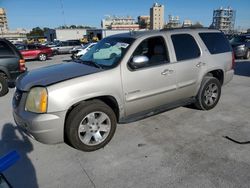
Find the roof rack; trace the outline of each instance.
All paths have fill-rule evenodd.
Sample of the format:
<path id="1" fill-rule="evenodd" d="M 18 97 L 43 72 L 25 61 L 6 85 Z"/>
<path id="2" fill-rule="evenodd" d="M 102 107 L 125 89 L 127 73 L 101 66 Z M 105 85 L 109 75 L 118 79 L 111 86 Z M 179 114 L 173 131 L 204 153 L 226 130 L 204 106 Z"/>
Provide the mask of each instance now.
<path id="1" fill-rule="evenodd" d="M 204 27 L 181 27 L 179 28 L 166 28 L 159 30 L 162 31 L 167 31 L 178 30 L 193 29 L 193 30 L 198 29 L 209 29 L 214 30 L 214 28 Z"/>

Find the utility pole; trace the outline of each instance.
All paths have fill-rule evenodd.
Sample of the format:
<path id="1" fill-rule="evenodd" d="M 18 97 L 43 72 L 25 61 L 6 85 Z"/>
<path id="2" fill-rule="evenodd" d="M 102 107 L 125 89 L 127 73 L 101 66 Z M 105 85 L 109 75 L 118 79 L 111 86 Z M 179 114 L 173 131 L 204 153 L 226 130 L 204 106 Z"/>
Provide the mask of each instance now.
<path id="1" fill-rule="evenodd" d="M 62 0 L 60 0 L 61 9 L 62 13 L 63 20 L 63 24 L 66 28 L 66 24 L 65 17 L 64 8 Z"/>

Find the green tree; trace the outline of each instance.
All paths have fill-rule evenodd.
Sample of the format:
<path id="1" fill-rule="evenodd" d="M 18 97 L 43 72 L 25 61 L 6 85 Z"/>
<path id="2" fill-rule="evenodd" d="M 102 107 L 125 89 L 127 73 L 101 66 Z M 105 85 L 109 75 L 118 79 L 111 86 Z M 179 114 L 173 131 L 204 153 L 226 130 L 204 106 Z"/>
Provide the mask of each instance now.
<path id="1" fill-rule="evenodd" d="M 30 31 L 31 32 L 27 34 L 28 39 L 29 38 L 33 38 L 42 37 L 44 36 L 44 32 L 43 29 L 40 28 L 40 27 L 36 27 L 34 28 Z"/>
<path id="2" fill-rule="evenodd" d="M 72 25 L 68 28 L 72 29 L 76 29 L 78 27 L 76 25 Z"/>
<path id="3" fill-rule="evenodd" d="M 35 38 L 44 37 L 45 32 L 49 30 L 51 28 L 45 27 L 43 29 L 39 27 L 37 27 L 33 28 L 30 32 L 30 33 L 27 34 L 27 37 L 30 38 Z"/>

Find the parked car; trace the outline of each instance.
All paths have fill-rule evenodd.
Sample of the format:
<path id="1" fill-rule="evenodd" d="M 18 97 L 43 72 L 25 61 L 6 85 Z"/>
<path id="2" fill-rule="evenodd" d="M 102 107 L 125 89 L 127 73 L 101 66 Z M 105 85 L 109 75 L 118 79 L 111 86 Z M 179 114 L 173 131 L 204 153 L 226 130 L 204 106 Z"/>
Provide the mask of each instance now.
<path id="1" fill-rule="evenodd" d="M 115 133 L 117 122 L 126 123 L 156 114 L 169 109 L 183 105 L 194 104 L 198 109 L 207 110 L 214 108 L 220 99 L 221 91 L 221 86 L 229 82 L 233 77 L 234 58 L 230 44 L 222 32 L 208 29 L 178 29 L 167 31 L 135 32 L 115 35 L 105 38 L 99 42 L 83 56 L 74 62 L 65 63 L 32 71 L 18 78 L 16 91 L 13 98 L 13 113 L 16 124 L 23 128 L 35 139 L 42 143 L 53 144 L 66 141 L 79 150 L 92 151 L 102 148 L 109 142 Z"/>
<path id="2" fill-rule="evenodd" d="M 8 181 L 2 173 L 2 172 L 6 170 L 16 163 L 20 158 L 19 154 L 15 151 L 13 151 L 0 158 L 0 188 L 12 188 L 11 184 Z"/>
<path id="3" fill-rule="evenodd" d="M 16 45 L 17 48 L 21 53 L 24 58 L 24 59 L 28 60 L 29 59 L 37 59 L 41 61 L 46 61 L 48 57 L 51 57 L 53 55 L 52 50 L 51 48 L 44 46 L 32 44 L 25 45 L 27 44 L 23 44 L 21 45 Z"/>
<path id="4" fill-rule="evenodd" d="M 52 47 L 52 49 L 55 55 L 56 54 L 66 54 L 71 53 L 71 50 L 81 48 L 82 46 L 80 42 L 81 41 L 70 40 L 68 41 L 62 41 L 54 47 Z"/>
<path id="5" fill-rule="evenodd" d="M 9 86 L 13 86 L 17 77 L 26 71 L 25 62 L 21 54 L 17 49 L 12 43 L 5 39 L 0 38 L 0 96 L 3 96 L 7 94 L 9 89 Z"/>
<path id="6" fill-rule="evenodd" d="M 242 35 L 236 36 L 230 40 L 230 42 L 233 48 L 234 52 L 236 58 L 240 58 L 249 59 L 250 57 L 250 34 L 246 34 Z"/>
<path id="7" fill-rule="evenodd" d="M 89 43 L 87 44 L 83 47 L 82 48 L 74 49 L 71 51 L 72 56 L 70 57 L 73 59 L 77 59 L 81 57 L 83 55 L 93 47 L 95 47 L 93 46 L 97 44 L 95 43 Z"/>

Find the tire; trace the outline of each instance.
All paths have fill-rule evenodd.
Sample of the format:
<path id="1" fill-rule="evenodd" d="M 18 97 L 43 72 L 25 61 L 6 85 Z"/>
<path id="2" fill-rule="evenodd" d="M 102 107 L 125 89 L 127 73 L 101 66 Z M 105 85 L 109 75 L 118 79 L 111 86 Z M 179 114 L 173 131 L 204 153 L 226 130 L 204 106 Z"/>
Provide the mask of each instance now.
<path id="1" fill-rule="evenodd" d="M 250 57 L 250 50 L 248 49 L 244 57 L 244 59 L 249 59 Z"/>
<path id="2" fill-rule="evenodd" d="M 56 49 L 53 53 L 53 55 L 59 55 L 59 53 Z"/>
<path id="3" fill-rule="evenodd" d="M 221 84 L 218 79 L 214 78 L 215 77 L 205 76 L 203 80 L 199 91 L 196 97 L 196 100 L 195 107 L 201 110 L 209 110 L 215 107 L 217 104 L 220 98 L 221 92 Z"/>
<path id="4" fill-rule="evenodd" d="M 65 130 L 66 139 L 70 145 L 79 150 L 90 152 L 88 151 L 94 151 L 104 147 L 106 145 L 107 145 L 112 138 L 115 132 L 117 122 L 115 114 L 111 108 L 107 105 L 101 101 L 97 100 L 93 100 L 91 101 L 87 101 L 75 107 L 70 113 L 66 121 Z"/>
<path id="5" fill-rule="evenodd" d="M 9 91 L 8 86 L 7 80 L 0 74 L 0 97 L 6 95 L 8 92 Z"/>
<path id="6" fill-rule="evenodd" d="M 43 54 L 39 54 L 38 59 L 41 61 L 46 61 L 47 59 L 47 55 L 42 53 Z"/>

